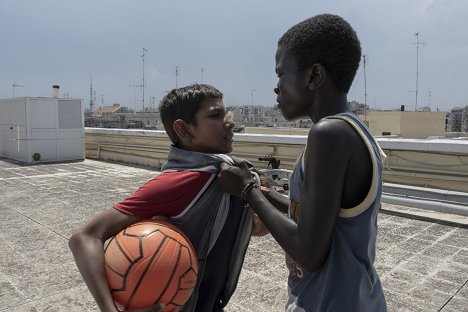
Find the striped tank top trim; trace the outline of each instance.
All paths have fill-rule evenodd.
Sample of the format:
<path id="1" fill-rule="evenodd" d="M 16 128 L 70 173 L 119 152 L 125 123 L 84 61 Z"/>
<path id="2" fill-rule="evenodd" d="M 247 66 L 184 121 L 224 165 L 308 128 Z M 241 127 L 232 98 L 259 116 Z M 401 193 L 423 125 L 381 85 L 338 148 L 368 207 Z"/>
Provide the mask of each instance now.
<path id="1" fill-rule="evenodd" d="M 364 212 L 371 206 L 375 199 L 378 192 L 378 184 L 379 180 L 378 169 L 378 164 L 377 157 L 373 149 L 373 145 L 369 139 L 366 132 L 358 125 L 356 121 L 349 117 L 344 115 L 337 115 L 335 116 L 326 117 L 329 119 L 340 119 L 345 121 L 349 123 L 358 133 L 364 141 L 369 151 L 371 157 L 373 169 L 373 174 L 372 178 L 371 187 L 367 195 L 363 201 L 358 205 L 354 207 L 345 209 L 340 209 L 339 217 L 348 218 L 354 217 Z M 382 157 L 385 158 L 386 156 L 380 147 L 376 144 Z"/>

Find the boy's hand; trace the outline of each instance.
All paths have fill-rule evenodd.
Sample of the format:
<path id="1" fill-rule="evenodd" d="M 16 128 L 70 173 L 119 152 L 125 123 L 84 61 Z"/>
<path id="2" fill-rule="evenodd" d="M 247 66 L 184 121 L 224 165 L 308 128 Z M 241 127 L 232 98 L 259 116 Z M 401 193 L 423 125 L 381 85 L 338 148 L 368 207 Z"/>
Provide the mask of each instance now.
<path id="1" fill-rule="evenodd" d="M 272 185 L 268 178 L 267 177 L 262 170 L 260 170 L 256 168 L 250 168 L 250 170 L 258 174 L 260 179 L 260 186 L 268 189 L 272 187 Z"/>
<path id="2" fill-rule="evenodd" d="M 224 192 L 228 193 L 232 195 L 240 197 L 242 191 L 246 185 L 253 181 L 253 175 L 250 171 L 246 162 L 242 161 L 236 166 L 231 166 L 225 163 L 221 163 L 220 168 L 220 172 L 218 176 L 220 185 Z"/>
<path id="3" fill-rule="evenodd" d="M 245 159 L 238 157 L 234 156 L 230 156 L 233 161 L 235 166 L 239 166 L 241 163 L 246 162 L 249 167 L 249 165 L 246 161 Z"/>

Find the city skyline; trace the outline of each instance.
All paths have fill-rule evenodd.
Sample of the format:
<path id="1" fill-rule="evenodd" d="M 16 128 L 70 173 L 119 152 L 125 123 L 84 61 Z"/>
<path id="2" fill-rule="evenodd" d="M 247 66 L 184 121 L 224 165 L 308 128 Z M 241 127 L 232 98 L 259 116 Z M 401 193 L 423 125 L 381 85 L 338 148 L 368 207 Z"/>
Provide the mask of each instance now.
<path id="1" fill-rule="evenodd" d="M 429 106 L 434 110 L 448 111 L 453 108 L 468 106 L 468 61 L 468 37 L 463 33 L 467 26 L 468 3 L 458 0 L 448 3 L 440 1 L 381 1 L 377 3 L 366 0 L 340 1 L 317 3 L 302 0 L 286 5 L 278 0 L 249 2 L 221 3 L 213 0 L 157 2 L 146 0 L 135 3 L 128 1 L 83 1 L 72 3 L 48 0 L 39 2 L 3 0 L 0 5 L 0 30 L 4 45 L 0 59 L 0 97 L 25 96 L 51 96 L 53 83 L 61 86 L 60 95 L 84 99 L 86 107 L 89 103 L 91 76 L 96 96 L 96 107 L 116 103 L 135 109 L 142 109 L 143 59 L 145 86 L 145 106 L 157 105 L 166 91 L 175 87 L 198 82 L 213 84 L 223 92 L 226 106 L 258 105 L 271 106 L 276 104 L 273 88 L 277 80 L 274 70 L 274 56 L 278 39 L 288 28 L 310 16 L 322 13 L 338 14 L 348 20 L 358 34 L 366 60 L 365 77 L 363 63 L 359 68 L 349 94 L 348 101 L 366 102 L 371 109 L 395 109 L 403 105 L 409 110 L 414 110 L 416 85 L 418 77 L 418 107 Z"/>

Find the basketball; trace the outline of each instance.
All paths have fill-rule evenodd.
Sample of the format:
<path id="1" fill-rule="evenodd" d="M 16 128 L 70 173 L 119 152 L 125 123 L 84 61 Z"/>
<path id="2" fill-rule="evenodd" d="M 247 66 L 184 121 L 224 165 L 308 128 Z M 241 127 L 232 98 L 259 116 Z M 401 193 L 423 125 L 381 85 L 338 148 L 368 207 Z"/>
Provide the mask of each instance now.
<path id="1" fill-rule="evenodd" d="M 190 297 L 196 284 L 198 269 L 197 257 L 193 247 L 181 230 L 169 223 L 158 220 L 145 220 L 131 225 L 120 232 L 111 239 L 106 246 L 104 251 L 105 261 L 105 270 L 106 278 L 114 300 L 118 308 L 125 310 L 131 309 L 144 308 L 157 303 L 164 303 L 166 307 L 165 311 L 170 311 L 185 304 Z"/>

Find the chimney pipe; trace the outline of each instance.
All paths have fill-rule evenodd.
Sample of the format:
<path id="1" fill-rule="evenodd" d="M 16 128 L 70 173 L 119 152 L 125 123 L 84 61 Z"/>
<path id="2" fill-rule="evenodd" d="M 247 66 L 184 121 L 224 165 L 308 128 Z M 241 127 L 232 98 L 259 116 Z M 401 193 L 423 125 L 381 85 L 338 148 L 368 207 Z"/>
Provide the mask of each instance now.
<path id="1" fill-rule="evenodd" d="M 53 85 L 52 89 L 53 87 L 53 91 L 52 96 L 54 98 L 58 98 L 59 94 L 59 90 L 60 86 L 58 85 Z"/>

